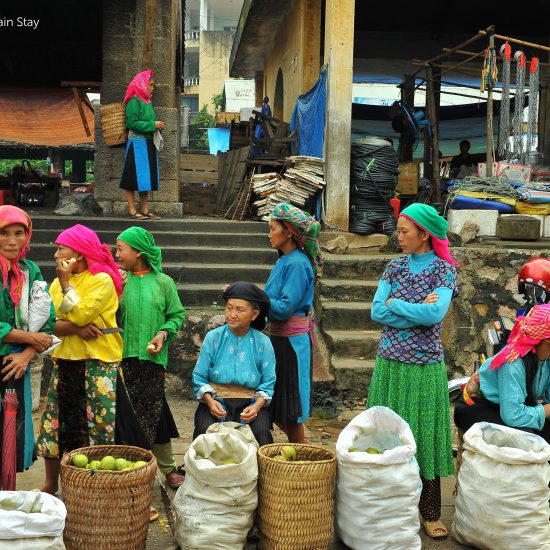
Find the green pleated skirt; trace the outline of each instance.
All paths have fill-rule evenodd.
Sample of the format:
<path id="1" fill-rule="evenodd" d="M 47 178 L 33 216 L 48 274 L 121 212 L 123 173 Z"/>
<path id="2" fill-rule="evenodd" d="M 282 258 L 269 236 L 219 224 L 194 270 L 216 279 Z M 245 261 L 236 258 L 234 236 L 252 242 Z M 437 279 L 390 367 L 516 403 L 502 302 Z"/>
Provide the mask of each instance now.
<path id="1" fill-rule="evenodd" d="M 368 395 L 367 408 L 375 406 L 386 406 L 398 414 L 409 424 L 417 445 L 416 458 L 420 468 L 420 475 L 427 480 L 432 480 L 436 477 L 446 477 L 454 474 L 454 469 L 447 375 L 446 367 L 443 361 L 424 365 L 408 364 L 386 359 L 378 356 L 376 359 L 375 368 Z"/>

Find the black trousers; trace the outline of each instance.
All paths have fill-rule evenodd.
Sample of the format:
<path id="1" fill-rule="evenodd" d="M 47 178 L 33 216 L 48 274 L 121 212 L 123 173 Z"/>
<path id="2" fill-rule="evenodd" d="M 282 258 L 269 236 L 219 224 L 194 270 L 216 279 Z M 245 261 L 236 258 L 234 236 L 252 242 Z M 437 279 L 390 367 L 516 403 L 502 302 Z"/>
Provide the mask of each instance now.
<path id="1" fill-rule="evenodd" d="M 260 446 L 273 443 L 271 428 L 270 414 L 268 409 L 264 407 L 258 411 L 258 417 L 249 424 L 255 438 Z M 205 403 L 201 402 L 198 406 L 195 415 L 195 427 L 193 435 L 193 439 L 206 432 L 209 426 L 220 421 L 212 415 L 208 407 Z M 228 398 L 218 401 L 222 402 L 227 414 L 223 421 L 229 421 L 240 422 L 240 413 L 251 404 L 251 399 L 233 398 Z"/>

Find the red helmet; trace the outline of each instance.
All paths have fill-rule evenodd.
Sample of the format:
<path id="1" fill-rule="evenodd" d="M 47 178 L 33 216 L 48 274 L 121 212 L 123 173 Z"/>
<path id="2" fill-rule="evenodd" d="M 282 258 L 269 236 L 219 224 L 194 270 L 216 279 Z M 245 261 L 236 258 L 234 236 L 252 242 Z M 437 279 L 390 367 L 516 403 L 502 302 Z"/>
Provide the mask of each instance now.
<path id="1" fill-rule="evenodd" d="M 521 294 L 525 293 L 526 284 L 529 283 L 541 287 L 546 293 L 550 293 L 550 259 L 541 257 L 537 258 L 534 258 L 526 262 L 520 270 L 518 276 L 518 290 Z"/>

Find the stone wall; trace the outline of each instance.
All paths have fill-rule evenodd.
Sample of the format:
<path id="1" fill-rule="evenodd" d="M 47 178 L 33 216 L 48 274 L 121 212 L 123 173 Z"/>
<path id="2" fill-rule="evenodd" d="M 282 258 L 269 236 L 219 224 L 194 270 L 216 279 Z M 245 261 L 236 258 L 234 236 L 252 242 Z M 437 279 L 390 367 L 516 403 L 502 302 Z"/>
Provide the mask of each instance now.
<path id="1" fill-rule="evenodd" d="M 177 72 L 178 57 L 177 53 L 179 20 L 180 14 L 177 0 L 157 0 L 156 5 L 152 67 L 155 79 L 153 102 L 157 118 L 167 125 L 163 132 L 164 148 L 159 157 L 161 177 L 160 191 L 152 193 L 152 209 L 162 214 L 177 217 L 182 217 L 182 205 L 179 201 L 179 101 L 180 90 Z M 128 84 L 135 74 L 143 70 L 142 63 L 145 40 L 145 0 L 120 0 L 116 2 L 105 2 L 103 9 L 103 74 L 101 94 L 101 103 L 105 104 L 122 101 Z M 125 215 L 127 207 L 123 192 L 118 187 L 125 156 L 125 147 L 107 147 L 103 141 L 98 112 L 96 112 L 95 143 L 95 196 L 106 214 Z"/>

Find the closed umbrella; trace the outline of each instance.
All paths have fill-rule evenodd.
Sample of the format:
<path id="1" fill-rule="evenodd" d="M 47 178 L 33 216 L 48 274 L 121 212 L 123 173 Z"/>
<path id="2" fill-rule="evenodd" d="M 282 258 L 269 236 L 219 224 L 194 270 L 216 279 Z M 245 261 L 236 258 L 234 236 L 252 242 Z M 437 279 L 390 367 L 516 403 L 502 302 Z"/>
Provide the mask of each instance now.
<path id="1" fill-rule="evenodd" d="M 3 490 L 15 490 L 16 486 L 16 418 L 18 405 L 18 401 L 15 389 L 6 389 L 4 397 L 2 401 L 3 415 L 2 467 L 2 486 Z"/>

